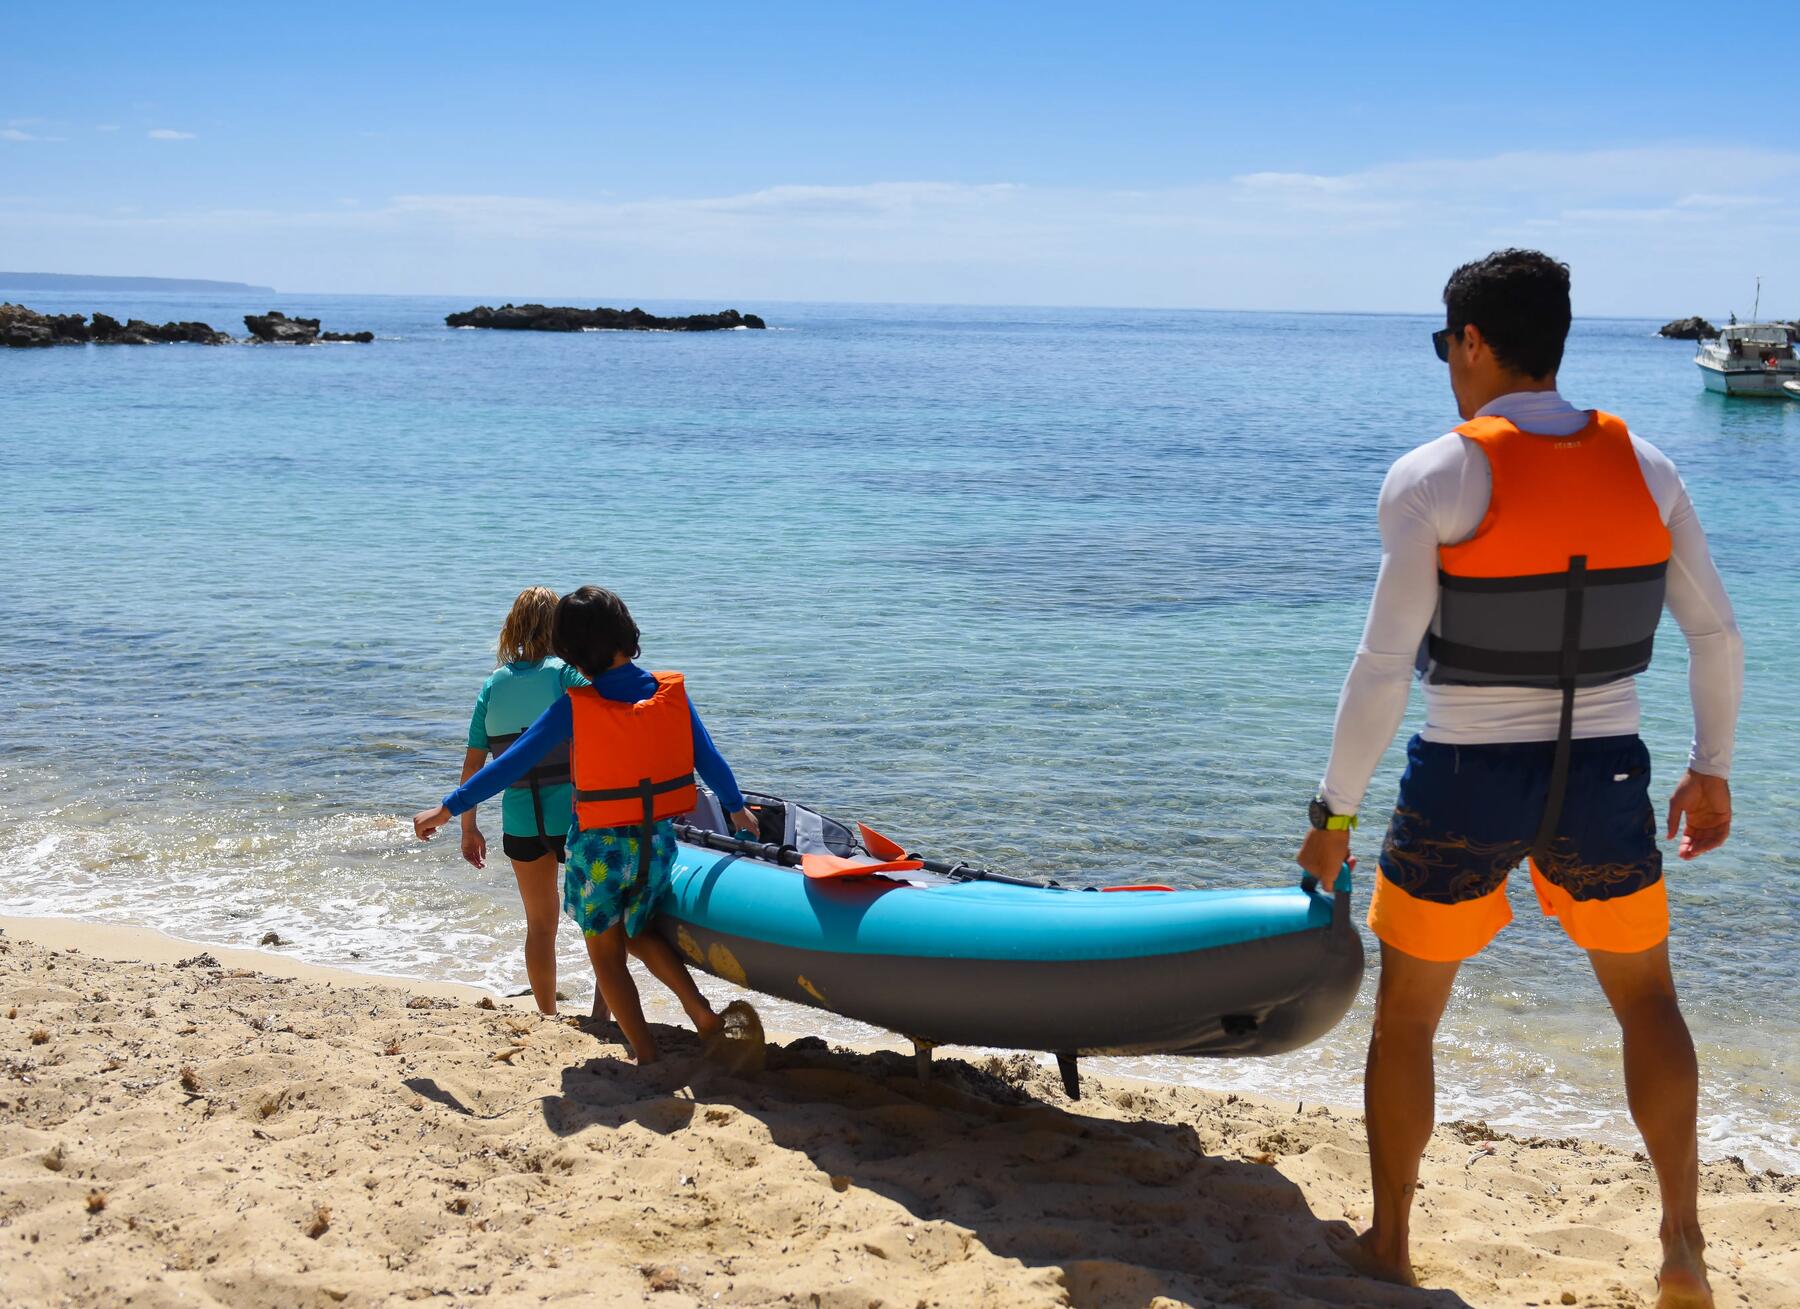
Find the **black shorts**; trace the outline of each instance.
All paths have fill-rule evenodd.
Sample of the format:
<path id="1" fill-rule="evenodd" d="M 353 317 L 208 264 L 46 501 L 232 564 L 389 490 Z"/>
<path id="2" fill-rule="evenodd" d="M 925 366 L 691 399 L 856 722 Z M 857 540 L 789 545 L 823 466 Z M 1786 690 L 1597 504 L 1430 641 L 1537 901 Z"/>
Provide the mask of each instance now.
<path id="1" fill-rule="evenodd" d="M 503 832 L 502 845 L 507 858 L 522 862 L 531 862 L 542 858 L 547 854 L 554 854 L 559 865 L 566 860 L 566 837 L 543 835 L 519 836 Z"/>

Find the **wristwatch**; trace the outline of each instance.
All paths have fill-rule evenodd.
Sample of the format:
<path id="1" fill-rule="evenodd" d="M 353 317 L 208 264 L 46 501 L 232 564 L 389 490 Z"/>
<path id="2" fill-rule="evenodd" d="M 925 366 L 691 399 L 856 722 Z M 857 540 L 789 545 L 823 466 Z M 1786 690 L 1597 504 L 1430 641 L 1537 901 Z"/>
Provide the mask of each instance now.
<path id="1" fill-rule="evenodd" d="M 1357 829 L 1358 821 L 1356 814 L 1339 815 L 1332 812 L 1322 795 L 1317 795 L 1308 805 L 1308 815 L 1311 825 L 1314 829 L 1326 831 L 1347 831 Z"/>

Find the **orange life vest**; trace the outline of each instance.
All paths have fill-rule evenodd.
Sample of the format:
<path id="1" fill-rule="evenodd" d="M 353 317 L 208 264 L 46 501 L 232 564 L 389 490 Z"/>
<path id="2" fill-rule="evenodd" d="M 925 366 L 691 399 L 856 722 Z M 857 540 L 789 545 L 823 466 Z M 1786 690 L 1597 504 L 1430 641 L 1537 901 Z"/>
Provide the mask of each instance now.
<path id="1" fill-rule="evenodd" d="M 648 860 L 650 827 L 658 820 L 689 813 L 697 803 L 691 716 L 683 676 L 677 672 L 654 672 L 658 688 L 649 699 L 632 703 L 607 700 L 590 686 L 569 689 L 573 721 L 570 761 L 577 827 L 585 830 L 633 826 L 641 827 L 642 858 Z"/>
<path id="2" fill-rule="evenodd" d="M 1560 815 L 1567 775 L 1575 690 L 1630 678 L 1648 667 L 1663 606 L 1671 537 L 1643 476 L 1625 422 L 1596 410 L 1586 428 L 1566 438 L 1532 434 L 1499 417 L 1476 418 L 1454 430 L 1480 445 L 1488 461 L 1492 485 L 1487 512 L 1471 539 L 1439 549 L 1439 607 L 1425 645 L 1427 679 L 1434 684 L 1518 686 L 1561 690 L 1562 710 L 1546 810 L 1532 851 L 1540 865 Z"/>
<path id="3" fill-rule="evenodd" d="M 1487 514 L 1469 541 L 1439 547 L 1439 610 L 1427 643 L 1428 679 L 1434 683 L 1506 685 L 1564 689 L 1605 684 L 1646 669 L 1661 612 L 1671 539 L 1640 469 L 1625 423 L 1597 411 L 1586 428 L 1566 439 L 1526 433 L 1504 418 L 1477 418 L 1455 430 L 1481 446 L 1490 467 L 1491 489 Z"/>

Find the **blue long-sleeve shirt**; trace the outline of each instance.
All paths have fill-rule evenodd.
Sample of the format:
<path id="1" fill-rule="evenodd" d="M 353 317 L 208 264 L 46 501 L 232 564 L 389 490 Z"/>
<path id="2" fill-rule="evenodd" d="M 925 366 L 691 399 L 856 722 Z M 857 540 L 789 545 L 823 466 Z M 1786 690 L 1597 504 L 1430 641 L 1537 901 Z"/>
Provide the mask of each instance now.
<path id="1" fill-rule="evenodd" d="M 444 798 L 444 807 L 456 817 L 518 782 L 552 748 L 573 738 L 573 716 L 570 698 L 565 694 L 557 698 L 510 747 Z M 714 744 L 691 701 L 689 705 L 696 770 L 729 814 L 743 809 L 745 801 L 731 769 Z M 594 690 L 606 699 L 633 704 L 651 697 L 658 687 L 653 675 L 630 661 L 603 674 L 593 683 Z"/>

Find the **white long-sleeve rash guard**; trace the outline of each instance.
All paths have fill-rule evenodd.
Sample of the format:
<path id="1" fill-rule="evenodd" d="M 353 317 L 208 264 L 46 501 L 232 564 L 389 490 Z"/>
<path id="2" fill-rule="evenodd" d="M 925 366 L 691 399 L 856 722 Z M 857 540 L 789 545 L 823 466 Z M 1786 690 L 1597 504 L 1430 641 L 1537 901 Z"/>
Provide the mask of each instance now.
<path id="1" fill-rule="evenodd" d="M 1341 693 L 1330 760 L 1320 791 L 1333 813 L 1357 811 L 1375 768 L 1403 719 L 1418 649 L 1437 612 L 1439 545 L 1463 542 L 1475 533 L 1486 513 L 1492 485 L 1488 461 L 1478 445 L 1452 432 L 1410 452 L 1392 465 L 1380 493 L 1381 566 L 1363 637 Z M 1690 692 L 1696 721 L 1689 767 L 1703 773 L 1728 777 L 1743 680 L 1743 646 L 1733 612 L 1685 486 L 1672 463 L 1653 446 L 1633 435 L 1633 445 L 1646 483 L 1673 538 L 1665 605 L 1681 627 L 1690 650 Z M 1562 695 L 1553 689 L 1426 684 L 1426 741 L 1466 744 L 1555 740 Z M 1637 732 L 1640 713 L 1634 678 L 1576 692 L 1572 733 L 1579 739 Z M 1569 436 L 1588 424 L 1589 414 L 1570 405 L 1555 391 L 1510 393 L 1481 408 L 1479 416 L 1502 416 L 1529 433 Z"/>

